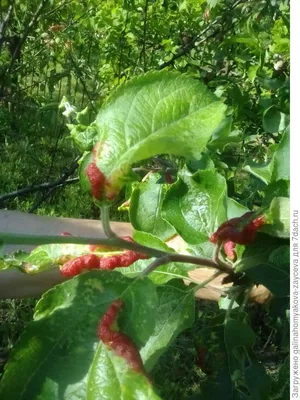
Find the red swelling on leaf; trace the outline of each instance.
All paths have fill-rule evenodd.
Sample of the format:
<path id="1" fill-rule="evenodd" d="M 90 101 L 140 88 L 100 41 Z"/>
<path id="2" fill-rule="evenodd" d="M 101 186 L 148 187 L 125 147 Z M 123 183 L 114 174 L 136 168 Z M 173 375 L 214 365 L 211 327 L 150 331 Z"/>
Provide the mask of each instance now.
<path id="1" fill-rule="evenodd" d="M 217 231 L 212 234 L 210 241 L 213 243 L 232 242 L 243 245 L 253 242 L 256 236 L 256 233 L 259 228 L 266 223 L 266 218 L 262 215 L 258 217 L 253 220 L 249 220 L 253 214 L 252 212 L 248 212 L 240 217 L 231 219 L 221 224 Z"/>
<path id="2" fill-rule="evenodd" d="M 67 232 L 63 232 L 62 231 L 61 236 L 73 236 L 71 233 Z"/>
<path id="3" fill-rule="evenodd" d="M 131 368 L 137 372 L 145 373 L 144 367 L 142 361 L 138 348 L 132 340 L 126 334 L 112 330 L 112 327 L 116 320 L 119 312 L 124 305 L 121 300 L 115 300 L 110 306 L 104 315 L 98 327 L 98 337 L 102 342 L 119 356 L 123 358 L 127 361 Z"/>
<path id="4" fill-rule="evenodd" d="M 69 261 L 62 266 L 61 271 L 62 275 L 71 277 L 80 274 L 84 270 L 96 269 L 105 270 L 113 270 L 119 267 L 128 267 L 136 261 L 140 259 L 145 259 L 149 258 L 147 255 L 137 252 L 130 250 L 128 250 L 120 254 L 105 257 L 101 256 L 97 256 L 96 254 L 91 254 L 80 256 L 74 259 Z M 90 245 L 89 248 L 90 251 L 95 251 L 95 249 L 101 249 L 101 245 Z M 131 237 L 123 237 L 122 239 L 127 241 L 134 242 Z"/>
<path id="5" fill-rule="evenodd" d="M 61 271 L 62 275 L 71 277 L 80 274 L 83 270 L 87 269 L 87 270 L 100 268 L 99 267 L 101 258 L 93 254 L 90 254 L 81 256 L 67 262 L 62 266 Z"/>
<path id="6" fill-rule="evenodd" d="M 103 173 L 99 170 L 95 162 L 91 162 L 88 166 L 85 171 L 85 172 L 88 177 L 91 187 L 91 191 L 93 196 L 99 201 L 102 196 L 102 195 L 105 183 L 105 177 Z"/>
<path id="7" fill-rule="evenodd" d="M 129 250 L 119 255 L 115 255 L 108 257 L 103 257 L 100 262 L 100 269 L 105 269 L 112 270 L 119 267 L 127 267 L 134 263 L 136 261 L 140 259 L 147 259 L 148 257 L 149 256 L 133 251 Z"/>
<path id="8" fill-rule="evenodd" d="M 235 249 L 236 245 L 234 242 L 230 241 L 224 243 L 224 250 L 226 255 L 229 259 L 234 261 L 236 257 Z"/>

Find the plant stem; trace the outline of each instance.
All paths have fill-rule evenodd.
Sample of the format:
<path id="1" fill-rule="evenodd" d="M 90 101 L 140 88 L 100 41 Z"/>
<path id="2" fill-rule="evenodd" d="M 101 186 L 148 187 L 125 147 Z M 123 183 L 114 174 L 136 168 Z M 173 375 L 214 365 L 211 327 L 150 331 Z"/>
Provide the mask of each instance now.
<path id="1" fill-rule="evenodd" d="M 201 283 L 196 285 L 196 286 L 191 290 L 195 292 L 200 289 L 204 287 L 209 283 L 219 276 L 220 275 L 223 273 L 220 271 L 218 271 L 209 278 Z"/>
<path id="2" fill-rule="evenodd" d="M 234 303 L 240 293 L 240 290 L 237 290 L 233 292 L 232 295 L 231 300 L 230 298 L 230 303 L 229 303 L 225 318 L 225 323 L 227 322 L 230 317 L 230 313 L 231 314 Z"/>
<path id="3" fill-rule="evenodd" d="M 107 206 L 102 206 L 100 207 L 101 213 L 101 220 L 104 232 L 108 238 L 116 238 L 118 237 L 112 230 L 110 226 L 109 213 L 109 207 Z"/>
<path id="4" fill-rule="evenodd" d="M 155 263 L 154 269 L 160 265 L 162 260 L 165 264 L 167 259 L 170 262 L 179 262 L 193 264 L 203 267 L 211 267 L 230 275 L 234 275 L 234 273 L 230 266 L 224 263 L 217 264 L 211 259 L 175 253 L 170 253 L 152 248 L 136 243 L 123 240 L 115 235 L 107 239 L 103 238 L 67 236 L 44 236 L 20 234 L 8 233 L 0 233 L 0 243 L 30 245 L 55 244 L 78 244 L 87 245 L 91 244 L 108 245 L 114 247 L 122 248 L 135 251 L 146 254 L 150 257 L 155 257 L 161 260 Z"/>

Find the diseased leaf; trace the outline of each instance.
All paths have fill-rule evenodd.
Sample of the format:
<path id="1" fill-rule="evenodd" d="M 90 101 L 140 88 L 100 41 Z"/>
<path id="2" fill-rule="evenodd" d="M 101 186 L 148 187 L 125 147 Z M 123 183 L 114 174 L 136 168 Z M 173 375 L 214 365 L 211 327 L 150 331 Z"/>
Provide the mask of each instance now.
<path id="1" fill-rule="evenodd" d="M 130 368 L 124 359 L 118 356 L 112 351 L 100 342 L 96 351 L 92 366 L 89 371 L 87 379 L 87 388 L 88 398 L 94 399 L 113 400 L 159 400 L 160 398 L 155 393 L 148 379 L 142 373 L 137 373 Z"/>
<path id="2" fill-rule="evenodd" d="M 145 341 L 152 335 L 157 307 L 157 298 L 155 288 L 147 278 L 134 283 L 127 278 L 116 272 L 108 271 L 93 271 L 76 277 L 48 291 L 37 304 L 33 322 L 30 323 L 13 350 L 5 370 L 0 389 L 0 397 L 4 399 L 18 400 L 27 399 L 67 399 L 74 398 L 85 399 L 90 395 L 89 390 L 98 394 L 96 385 L 110 385 L 109 380 L 114 369 L 119 367 L 113 364 L 120 361 L 102 349 L 97 336 L 97 328 L 100 320 L 112 301 L 118 298 L 123 299 L 125 304 L 124 313 L 124 320 L 130 321 L 130 325 L 122 325 L 122 317 L 119 321 L 120 330 L 129 334 L 134 342 Z M 135 382 L 134 373 L 125 368 L 117 376 L 118 385 L 125 384 L 133 389 L 133 399 L 148 398 L 152 392 L 149 382 L 137 373 Z M 111 368 L 102 368 L 99 359 L 102 355 L 107 361 L 106 367 L 111 364 Z M 136 387 L 141 383 L 139 396 L 137 398 Z M 96 400 L 100 397 L 89 397 Z M 139 304 L 138 311 L 135 304 Z M 106 398 L 105 391 L 102 398 Z"/>
<path id="3" fill-rule="evenodd" d="M 193 159 L 198 159 L 211 135 L 223 118 L 226 107 L 200 82 L 188 76 L 173 72 L 159 71 L 161 72 L 151 72 L 133 79 L 127 83 L 120 86 L 110 97 L 97 116 L 96 123 L 98 131 L 98 141 L 97 150 L 94 155 L 98 169 L 105 175 L 105 188 L 110 194 L 119 192 L 128 178 L 131 165 L 136 162 L 156 155 L 166 153 Z M 80 175 L 84 179 L 84 169 Z"/>

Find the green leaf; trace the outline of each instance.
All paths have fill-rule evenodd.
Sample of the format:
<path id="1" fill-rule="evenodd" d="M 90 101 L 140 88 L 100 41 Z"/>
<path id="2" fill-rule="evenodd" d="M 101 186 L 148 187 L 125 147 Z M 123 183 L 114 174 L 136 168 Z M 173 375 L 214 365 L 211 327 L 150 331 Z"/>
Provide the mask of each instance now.
<path id="1" fill-rule="evenodd" d="M 192 176 L 182 172 L 177 182 L 171 186 L 165 197 L 162 208 L 162 215 L 176 230 L 181 237 L 187 242 L 191 244 L 197 244 L 201 242 L 207 241 L 210 236 L 226 218 L 226 209 L 225 205 L 226 193 L 226 182 L 224 178 L 214 170 L 209 170 L 205 171 L 199 171 Z"/>
<path id="2" fill-rule="evenodd" d="M 161 71 L 159 72 L 151 72 L 133 79 L 128 83 L 122 85 L 114 92 L 98 115 L 96 121 L 98 129 L 98 139 L 99 147 L 96 159 L 97 166 L 105 176 L 111 191 L 118 192 L 123 186 L 132 164 L 138 161 L 160 154 L 166 153 L 193 159 L 198 159 L 211 135 L 223 118 L 226 107 L 200 82 L 188 76 L 170 72 Z"/>
<path id="3" fill-rule="evenodd" d="M 207 3 L 210 8 L 214 8 L 220 1 L 221 0 L 207 0 Z"/>
<path id="4" fill-rule="evenodd" d="M 286 115 L 278 110 L 275 106 L 272 106 L 268 108 L 268 109 L 264 111 L 263 118 L 263 126 L 265 131 L 269 133 L 276 133 L 281 131 L 285 129 L 287 121 L 286 120 Z"/>
<path id="5" fill-rule="evenodd" d="M 225 322 L 224 336 L 228 357 L 229 366 L 232 380 L 235 382 L 236 386 L 240 384 L 241 380 L 245 373 L 245 379 L 251 399 L 267 399 L 270 389 L 270 379 L 262 366 L 254 357 L 253 351 L 252 349 L 255 343 L 256 337 L 250 326 L 236 319 L 231 318 Z"/>
<path id="6" fill-rule="evenodd" d="M 273 236 L 284 238 L 290 238 L 290 202 L 289 198 L 281 197 L 276 197 L 271 202 L 269 210 L 265 214 L 267 218 L 268 224 L 262 227 L 261 231 Z"/>
<path id="7" fill-rule="evenodd" d="M 254 245 L 247 246 L 242 258 L 235 265 L 236 271 L 245 272 L 248 277 L 250 277 L 253 282 L 262 284 L 268 288 L 275 296 L 283 297 L 289 294 L 289 281 L 290 277 L 289 270 L 289 246 L 285 245 L 280 245 L 281 242 L 269 237 L 261 235 L 262 240 L 258 240 Z"/>
<path id="8" fill-rule="evenodd" d="M 151 273 L 149 274 L 149 278 L 156 284 L 163 284 L 173 279 L 178 278 L 184 279 L 188 277 L 188 271 L 194 270 L 195 268 L 194 264 L 178 263 L 179 262 L 173 263 L 173 262 L 161 266 L 157 268 Z M 174 250 L 165 243 L 158 238 L 151 234 L 143 232 L 136 231 L 133 236 L 134 240 L 138 243 L 143 245 L 168 252 L 174 252 Z M 128 267 L 124 268 L 118 268 L 115 270 L 120 272 L 125 276 L 133 278 L 137 276 L 150 264 L 156 259 L 152 258 L 147 260 L 139 260 Z"/>
<path id="9" fill-rule="evenodd" d="M 84 399 L 88 397 L 97 400 L 98 385 L 110 385 L 109 380 L 114 368 L 119 368 L 116 364 L 120 365 L 120 359 L 115 357 L 100 344 L 97 335 L 97 327 L 101 318 L 111 303 L 118 298 L 124 299 L 125 304 L 124 313 L 131 326 L 122 326 L 122 318 L 119 319 L 120 330 L 131 335 L 131 339 L 136 342 L 143 338 L 145 343 L 153 332 L 157 307 L 157 297 L 155 288 L 147 278 L 134 283 L 118 273 L 109 271 L 93 271 L 76 277 L 48 291 L 37 304 L 33 322 L 29 325 L 14 348 L 7 364 L 0 388 L 0 397 L 13 400 L 30 399 L 66 399 L 75 398 Z M 148 398 L 152 390 L 148 381 L 124 367 L 113 381 L 118 386 L 126 384 L 125 391 L 133 389 L 132 399 Z M 100 358 L 106 357 L 107 362 L 106 368 L 101 369 Z M 141 383 L 141 391 L 138 398 L 135 387 Z M 96 397 L 90 396 L 90 390 Z M 107 369 L 107 365 L 111 365 L 111 369 Z"/>
<path id="10" fill-rule="evenodd" d="M 137 184 L 134 188 L 130 200 L 130 221 L 134 228 L 141 231 L 148 232 L 164 240 L 166 240 L 173 236 L 176 232 L 174 228 L 166 221 L 161 217 L 161 209 L 163 197 L 167 190 L 167 185 L 159 184 L 156 181 L 161 178 L 159 174 L 152 174 L 146 182 Z"/>
<path id="11" fill-rule="evenodd" d="M 200 158 L 197 160 L 191 160 L 187 161 L 186 165 L 191 172 L 196 172 L 199 170 L 214 169 L 214 163 L 207 153 L 202 153 Z"/>
<path id="12" fill-rule="evenodd" d="M 276 150 L 271 159 L 269 163 L 263 164 L 256 164 L 252 162 L 245 166 L 244 170 L 252 174 L 260 179 L 267 184 L 271 182 L 283 179 L 284 180 L 289 180 L 290 176 L 290 166 L 289 149 L 290 145 L 289 130 L 289 126 L 285 131 L 278 145 Z"/>
<path id="13" fill-rule="evenodd" d="M 232 126 L 232 116 L 222 120 L 220 124 L 215 131 L 214 131 L 211 139 L 207 146 L 210 150 L 214 150 L 218 149 L 223 152 L 225 146 L 229 144 L 229 143 L 240 142 L 241 140 L 241 136 L 242 136 L 240 131 L 233 131 L 231 130 Z"/>
<path id="14" fill-rule="evenodd" d="M 232 198 L 228 198 L 227 201 L 227 218 L 228 220 L 234 218 L 242 216 L 244 214 L 249 211 L 249 209 L 243 205 L 239 203 L 233 199 Z"/>
<path id="15" fill-rule="evenodd" d="M 179 263 L 173 263 L 173 262 L 161 266 L 157 268 L 149 274 L 149 279 L 153 281 L 154 284 L 160 285 L 165 283 L 173 279 L 178 278 L 183 279 L 188 278 L 188 272 L 195 269 L 195 267 L 193 264 Z M 148 260 L 139 260 L 131 265 L 130 267 L 124 268 L 116 268 L 116 272 L 117 271 L 121 272 L 125 276 L 133 278 L 137 276 L 152 263 L 156 259 L 152 258 Z"/>
<path id="16" fill-rule="evenodd" d="M 281 179 L 288 180 L 290 179 L 290 137 L 289 126 L 284 133 L 277 148 L 273 157 L 273 165 L 271 181 L 277 181 Z"/>
<path id="17" fill-rule="evenodd" d="M 193 291 L 180 282 L 173 281 L 163 286 L 157 288 L 157 292 L 159 300 L 159 305 L 157 311 L 156 325 L 155 326 L 154 331 L 145 345 L 141 350 L 141 355 L 145 366 L 147 370 L 151 370 L 159 358 L 167 349 L 167 348 L 178 335 L 179 333 L 192 326 L 194 321 L 195 309 L 195 300 Z"/>
<path id="18" fill-rule="evenodd" d="M 97 138 L 97 129 L 95 123 L 94 123 L 89 126 L 81 125 L 82 124 L 74 125 L 68 125 L 68 127 L 71 131 L 70 133 L 71 137 L 79 149 L 79 150 L 83 152 L 92 150 L 96 142 Z"/>
<path id="19" fill-rule="evenodd" d="M 263 207 L 270 207 L 270 205 L 273 199 L 281 197 L 285 198 L 289 198 L 290 196 L 290 181 L 281 179 L 280 180 L 270 183 L 264 190 Z"/>
<path id="20" fill-rule="evenodd" d="M 273 163 L 272 162 L 265 164 L 260 164 L 252 162 L 249 162 L 243 169 L 258 178 L 262 180 L 264 183 L 268 184 L 271 180 L 273 167 Z"/>
<path id="21" fill-rule="evenodd" d="M 164 251 L 169 252 L 173 252 L 175 251 L 166 244 L 166 243 L 156 236 L 152 234 L 145 232 L 139 231 L 135 231 L 133 235 L 133 239 L 138 243 L 142 245 L 150 247 L 155 249 Z"/>

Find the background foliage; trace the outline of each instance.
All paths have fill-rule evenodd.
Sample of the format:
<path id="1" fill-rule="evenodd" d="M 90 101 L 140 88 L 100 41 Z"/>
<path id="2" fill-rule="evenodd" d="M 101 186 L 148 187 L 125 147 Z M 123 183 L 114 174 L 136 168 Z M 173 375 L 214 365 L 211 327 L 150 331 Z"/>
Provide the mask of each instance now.
<path id="1" fill-rule="evenodd" d="M 289 119 L 289 2 L 285 0 L 233 0 L 104 0 L 98 1 L 16 0 L 12 2 L 1 0 L 0 29 L 0 155 L 0 207 L 49 215 L 72 217 L 99 218 L 98 212 L 79 185 L 75 185 L 77 174 L 74 162 L 79 153 L 73 143 L 58 106 L 64 95 L 80 110 L 88 105 L 88 121 L 92 121 L 109 93 L 120 84 L 144 72 L 160 69 L 169 69 L 189 74 L 202 82 L 229 106 L 224 124 L 215 132 L 208 145 L 208 152 L 200 161 L 190 163 L 189 169 L 194 172 L 213 163 L 227 182 L 228 195 L 249 209 L 256 205 L 269 205 L 275 188 L 280 196 L 285 197 L 287 190 L 285 179 L 280 170 L 282 160 L 288 158 L 285 136 L 278 146 Z M 172 374 L 163 376 L 158 365 L 153 373 L 163 398 L 179 398 L 197 391 L 200 372 L 194 365 L 189 367 L 190 360 L 196 360 L 197 336 L 195 330 L 198 325 L 180 336 L 164 358 Z M 1 318 L 12 322 L 2 325 L 1 353 L 4 359 L 25 324 L 30 318 L 31 302 L 1 302 Z M 278 334 L 278 324 L 286 325 L 286 319 L 272 316 L 272 306 L 267 315 L 259 316 L 258 329 L 262 329 L 261 342 L 257 344 L 257 353 L 266 348 L 286 354 L 286 333 Z M 57 185 L 22 195 L 3 196 L 24 187 L 57 181 Z M 202 329 L 214 315 L 213 310 L 198 308 L 197 323 Z M 167 156 L 164 160 L 174 179 L 182 160 Z M 128 220 L 127 213 L 120 213 L 117 208 L 129 194 L 125 193 L 114 208 L 113 219 Z M 154 166 L 159 171 L 161 159 L 144 162 L 142 174 Z M 133 203 L 138 191 L 151 191 L 151 180 L 145 186 L 133 187 Z M 187 382 L 179 382 L 182 372 L 177 363 L 187 366 L 184 375 Z M 157 226 L 158 232 L 172 231 L 172 226 Z M 284 317 L 286 304 L 272 305 L 274 309 L 281 309 Z M 283 357 L 274 361 L 280 378 L 279 366 L 283 363 Z M 272 178 L 277 181 L 281 179 L 280 189 L 271 185 Z M 137 212 L 132 221 L 138 227 L 140 223 Z M 275 367 L 272 359 L 269 373 Z M 262 193 L 268 183 L 270 188 Z M 276 395 L 276 384 L 272 390 Z M 254 312 L 253 322 L 257 319 Z"/>

